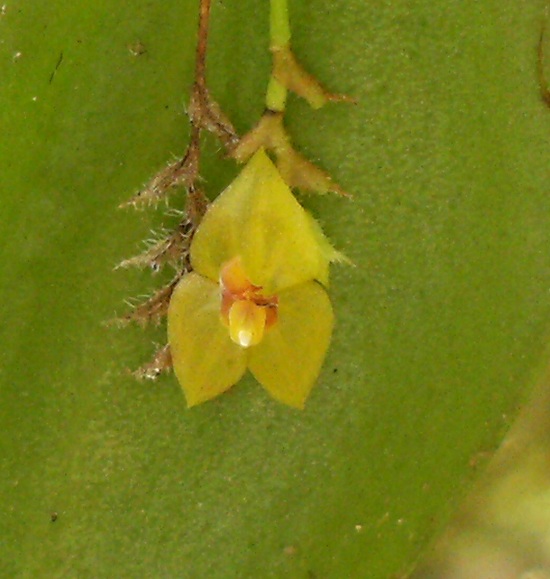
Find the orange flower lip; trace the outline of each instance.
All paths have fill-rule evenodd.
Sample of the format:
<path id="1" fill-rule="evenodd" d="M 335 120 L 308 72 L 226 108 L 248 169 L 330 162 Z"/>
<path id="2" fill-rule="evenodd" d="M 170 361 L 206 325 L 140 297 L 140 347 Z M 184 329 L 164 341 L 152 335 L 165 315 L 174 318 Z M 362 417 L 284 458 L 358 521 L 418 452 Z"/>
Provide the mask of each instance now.
<path id="1" fill-rule="evenodd" d="M 223 264 L 219 281 L 222 289 L 222 295 L 220 311 L 222 320 L 229 328 L 231 339 L 239 345 L 245 348 L 256 345 L 261 342 L 265 331 L 276 323 L 278 314 L 278 296 L 263 296 L 262 291 L 263 287 L 252 284 L 245 274 L 240 255 Z"/>

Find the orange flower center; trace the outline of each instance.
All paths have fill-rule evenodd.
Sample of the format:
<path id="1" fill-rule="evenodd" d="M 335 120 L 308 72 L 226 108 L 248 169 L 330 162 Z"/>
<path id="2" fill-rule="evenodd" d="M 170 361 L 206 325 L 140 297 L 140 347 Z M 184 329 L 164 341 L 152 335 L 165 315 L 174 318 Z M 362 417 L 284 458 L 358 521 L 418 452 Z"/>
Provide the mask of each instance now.
<path id="1" fill-rule="evenodd" d="M 237 344 L 245 348 L 256 345 L 261 342 L 265 331 L 277 322 L 278 296 L 266 296 L 262 294 L 262 287 L 251 283 L 244 271 L 241 258 L 237 256 L 224 264 L 221 269 L 220 284 L 222 289 L 221 312 L 222 321 L 228 326 L 231 339 Z"/>

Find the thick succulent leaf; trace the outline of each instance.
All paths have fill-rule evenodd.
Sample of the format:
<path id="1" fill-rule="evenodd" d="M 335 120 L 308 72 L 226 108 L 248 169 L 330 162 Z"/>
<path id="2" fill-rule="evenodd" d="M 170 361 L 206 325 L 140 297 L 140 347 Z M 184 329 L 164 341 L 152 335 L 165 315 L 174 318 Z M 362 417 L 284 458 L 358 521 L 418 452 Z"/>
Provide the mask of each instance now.
<path id="1" fill-rule="evenodd" d="M 190 273 L 182 278 L 174 290 L 168 312 L 168 338 L 175 373 L 185 393 L 188 405 L 191 407 L 211 399 L 226 391 L 240 379 L 246 370 L 246 352 L 230 339 L 228 330 L 222 323 L 220 317 L 220 291 L 218 285 L 195 273 Z"/>
<path id="2" fill-rule="evenodd" d="M 279 298 L 278 320 L 276 324 L 267 331 L 262 342 L 250 350 L 249 367 L 254 376 L 270 393 L 274 398 L 291 406 L 302 408 L 318 377 L 330 340 L 333 324 L 333 314 L 330 301 L 325 290 L 317 282 L 309 282 L 280 293 Z"/>
<path id="3" fill-rule="evenodd" d="M 213 280 L 219 279 L 221 266 L 236 256 L 240 256 L 247 275 L 252 282 L 263 287 L 267 293 L 274 293 L 309 280 L 317 279 L 324 284 L 328 284 L 328 265 L 332 255 L 326 248 L 331 246 L 322 236 L 319 229 L 314 229 L 308 216 L 296 200 L 273 164 L 261 148 L 250 160 L 231 184 L 211 205 L 194 238 L 191 248 L 192 264 L 196 271 Z"/>
<path id="4" fill-rule="evenodd" d="M 139 241 L 167 222 L 163 215 L 115 209 L 185 148 L 188 131 L 184 108 L 192 81 L 197 0 L 99 0 L 5 1 L 0 14 L 0 157 L 2 161 L 0 227 L 0 479 L 0 575 L 7 577 L 183 577 L 221 579 L 244 577 L 346 579 L 403 577 L 441 529 L 507 430 L 547 361 L 550 224 L 550 110 L 541 102 L 535 74 L 536 49 L 545 2 L 435 2 L 431 0 L 370 2 L 364 0 L 290 1 L 294 49 L 302 64 L 330 89 L 356 96 L 358 105 L 330 104 L 314 112 L 298 98 L 289 97 L 286 124 L 298 150 L 330 173 L 355 198 L 307 197 L 304 204 L 356 267 L 333 267 L 330 293 L 336 324 L 326 361 L 304 411 L 298 412 L 270 398 L 249 373 L 225 395 L 189 410 L 173 373 L 153 383 L 138 382 L 126 371 L 142 365 L 166 339 L 166 328 L 111 330 L 101 322 L 124 313 L 123 298 L 153 291 L 163 281 L 146 273 L 111 269 L 139 247 Z M 266 1 L 213 2 L 208 67 L 209 90 L 243 135 L 261 115 L 270 62 Z M 242 169 L 219 154 L 219 146 L 205 139 L 207 153 L 201 161 L 202 184 L 213 199 Z M 172 201 L 183 209 L 183 195 L 174 190 Z"/>

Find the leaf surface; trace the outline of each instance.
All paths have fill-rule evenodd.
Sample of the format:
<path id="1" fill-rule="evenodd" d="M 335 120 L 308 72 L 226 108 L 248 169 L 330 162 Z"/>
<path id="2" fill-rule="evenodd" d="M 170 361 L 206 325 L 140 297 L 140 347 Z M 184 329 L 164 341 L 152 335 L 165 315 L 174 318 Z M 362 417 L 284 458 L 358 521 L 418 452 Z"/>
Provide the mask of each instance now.
<path id="1" fill-rule="evenodd" d="M 250 376 L 225 395 L 189 411 L 173 374 L 153 384 L 137 382 L 124 371 L 142 364 L 165 339 L 165 329 L 114 331 L 101 322 L 125 311 L 121 298 L 149 292 L 155 284 L 147 273 L 111 271 L 113 266 L 134 251 L 151 228 L 168 222 L 161 212 L 134 213 L 115 209 L 174 156 L 183 153 L 188 133 L 184 107 L 192 80 L 197 2 L 52 0 L 48 2 L 9 2 L 0 20 L 0 109 L 2 177 L 0 304 L 0 416 L 1 574 L 10 577 L 250 577 L 335 578 L 349 577 L 385 579 L 408 570 L 446 520 L 506 431 L 540 373 L 548 334 L 550 111 L 541 103 L 535 75 L 535 50 L 544 3 L 512 3 L 493 0 L 471 3 L 329 1 L 324 3 L 290 2 L 295 55 L 330 89 L 356 96 L 358 105 L 331 104 L 315 112 L 293 97 L 286 122 L 297 149 L 324 168 L 355 197 L 353 201 L 327 196 L 303 200 L 333 243 L 357 265 L 333 268 L 330 295 L 335 312 L 335 330 L 323 371 L 303 413 L 278 404 Z M 246 0 L 213 4 L 208 76 L 211 93 L 243 134 L 260 117 L 269 70 L 268 19 L 265 4 Z M 219 146 L 208 139 L 201 173 L 212 198 L 231 182 L 239 168 L 217 154 Z M 139 41 L 147 51 L 138 56 L 127 48 Z"/>

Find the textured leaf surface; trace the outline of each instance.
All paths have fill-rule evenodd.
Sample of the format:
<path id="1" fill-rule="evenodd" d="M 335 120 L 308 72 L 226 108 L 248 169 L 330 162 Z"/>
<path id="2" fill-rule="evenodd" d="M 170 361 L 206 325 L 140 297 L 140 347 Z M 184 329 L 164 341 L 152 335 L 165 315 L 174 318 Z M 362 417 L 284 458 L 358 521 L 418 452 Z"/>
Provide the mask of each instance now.
<path id="1" fill-rule="evenodd" d="M 196 1 L 53 0 L 49 2 L 11 1 L 0 18 L 1 219 L 0 441 L 0 570 L 5 577 L 296 577 L 384 579 L 407 570 L 445 521 L 474 476 L 480 453 L 494 450 L 540 371 L 548 321 L 550 111 L 540 103 L 535 74 L 535 50 L 543 4 L 493 0 L 471 3 L 329 1 L 291 3 L 295 51 L 304 65 L 330 88 L 357 96 L 358 106 L 330 105 L 316 112 L 293 98 L 287 123 L 299 149 L 330 172 L 355 197 L 353 202 L 326 196 L 304 200 L 334 242 L 357 266 L 335 268 L 330 284 L 336 324 L 327 363 L 303 413 L 276 403 L 250 378 L 220 398 L 189 411 L 173 374 L 154 384 L 135 382 L 124 370 L 139 365 L 165 337 L 162 329 L 113 331 L 100 322 L 124 311 L 120 298 L 152 289 L 149 273 L 111 272 L 113 264 L 132 254 L 151 226 L 164 222 L 159 214 L 122 212 L 115 209 L 172 156 L 183 151 L 187 133 L 184 105 L 190 84 L 195 35 Z M 260 116 L 269 69 L 265 4 L 243 0 L 214 4 L 209 71 L 212 93 L 242 133 Z M 238 174 L 233 162 L 215 157 L 218 146 L 206 141 L 210 155 L 202 170 L 212 197 Z M 140 42 L 147 51 L 137 57 L 127 48 Z"/>

